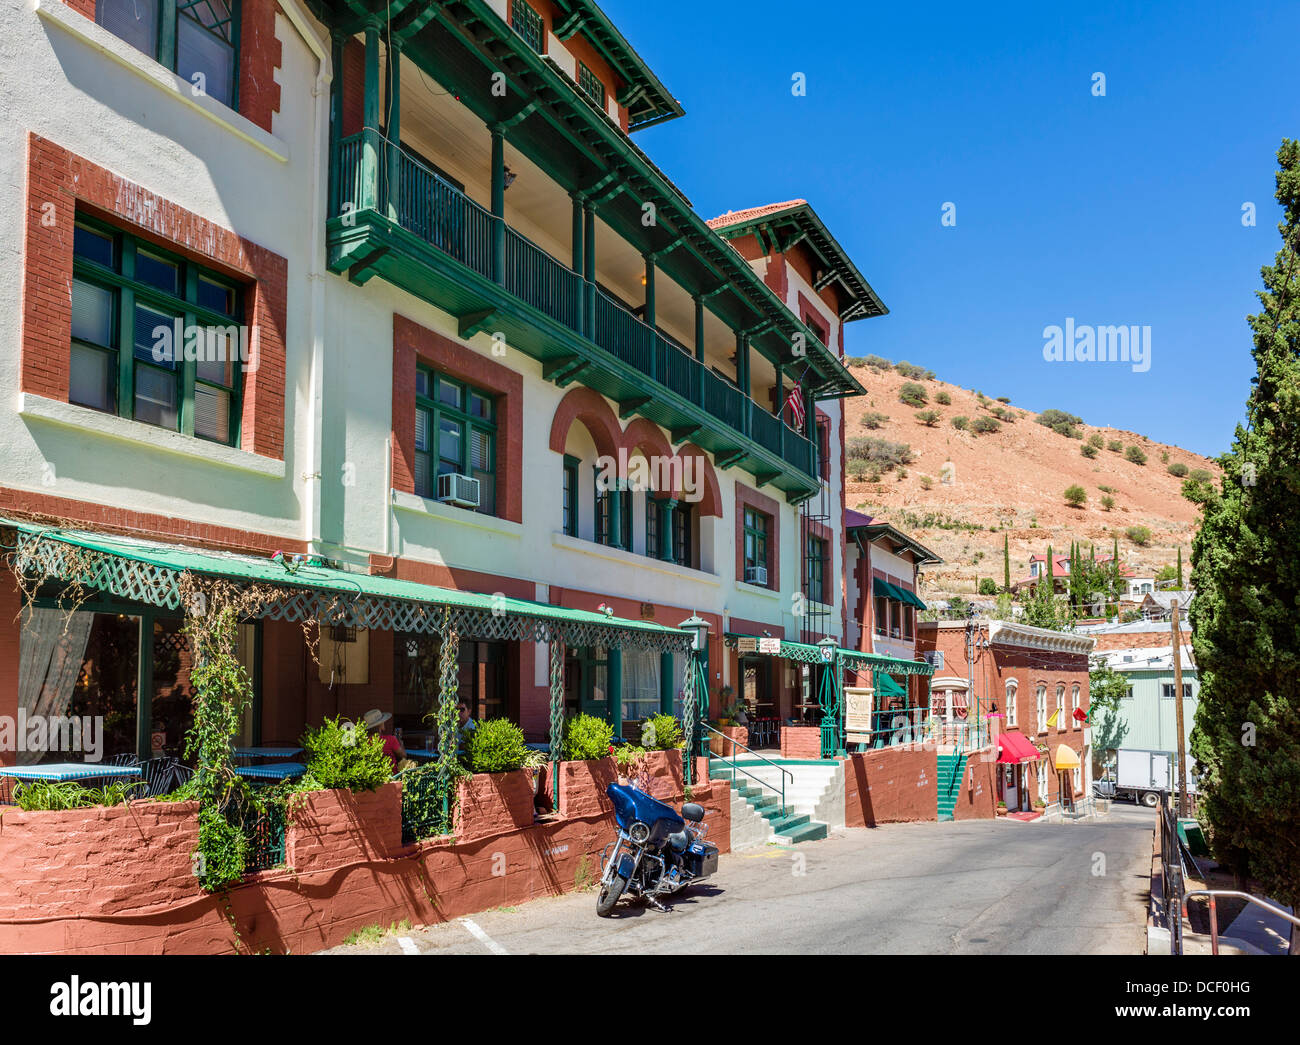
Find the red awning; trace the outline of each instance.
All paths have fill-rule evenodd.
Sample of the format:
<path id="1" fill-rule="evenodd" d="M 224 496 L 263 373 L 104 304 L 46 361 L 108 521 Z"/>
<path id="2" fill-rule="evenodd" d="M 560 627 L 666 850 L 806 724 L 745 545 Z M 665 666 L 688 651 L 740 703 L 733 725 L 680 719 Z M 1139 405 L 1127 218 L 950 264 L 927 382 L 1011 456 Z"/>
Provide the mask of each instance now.
<path id="1" fill-rule="evenodd" d="M 1045 756 L 1022 734 L 1018 732 L 1000 732 L 996 738 L 999 745 L 998 763 L 1011 764 L 1019 764 L 1038 760 Z"/>

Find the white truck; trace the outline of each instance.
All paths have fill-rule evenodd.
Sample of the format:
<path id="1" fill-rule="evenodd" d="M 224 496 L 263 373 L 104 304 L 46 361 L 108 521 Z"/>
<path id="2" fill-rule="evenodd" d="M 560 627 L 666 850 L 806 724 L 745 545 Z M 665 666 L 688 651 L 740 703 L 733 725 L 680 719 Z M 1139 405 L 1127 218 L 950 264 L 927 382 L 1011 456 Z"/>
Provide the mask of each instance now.
<path id="1" fill-rule="evenodd" d="M 1097 781 L 1098 793 L 1110 792 L 1103 797 L 1126 799 L 1153 808 L 1158 804 L 1161 790 L 1176 792 L 1178 787 L 1177 754 L 1172 752 L 1126 749 L 1119 749 L 1118 754 L 1116 779 Z M 1187 789 L 1189 794 L 1196 794 L 1195 763 L 1188 755 Z"/>

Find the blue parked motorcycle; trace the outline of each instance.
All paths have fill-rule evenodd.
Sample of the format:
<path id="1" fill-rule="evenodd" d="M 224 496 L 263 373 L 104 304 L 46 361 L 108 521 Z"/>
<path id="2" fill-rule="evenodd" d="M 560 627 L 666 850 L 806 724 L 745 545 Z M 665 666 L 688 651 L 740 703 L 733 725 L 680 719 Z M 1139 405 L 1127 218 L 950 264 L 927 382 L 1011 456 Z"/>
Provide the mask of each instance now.
<path id="1" fill-rule="evenodd" d="M 671 807 L 633 787 L 613 784 L 606 789 L 613 804 L 619 835 L 602 853 L 600 886 L 597 898 L 597 916 L 608 917 L 622 896 L 641 897 L 658 910 L 666 910 L 659 898 L 675 893 L 687 885 L 701 881 L 717 871 L 718 848 L 702 840 L 704 811 L 697 803 L 684 803 L 680 815 Z"/>

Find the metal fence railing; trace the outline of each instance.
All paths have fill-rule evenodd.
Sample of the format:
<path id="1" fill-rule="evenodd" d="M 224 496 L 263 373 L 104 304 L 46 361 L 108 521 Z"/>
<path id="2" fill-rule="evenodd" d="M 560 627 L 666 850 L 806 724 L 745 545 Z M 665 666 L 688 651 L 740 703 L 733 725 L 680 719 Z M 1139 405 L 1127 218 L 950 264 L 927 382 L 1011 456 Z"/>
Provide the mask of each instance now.
<path id="1" fill-rule="evenodd" d="M 1183 952 L 1183 926 L 1182 915 L 1185 896 L 1185 867 L 1182 857 L 1182 849 L 1177 830 L 1177 820 L 1170 793 L 1164 792 L 1161 797 L 1159 822 L 1160 840 L 1162 900 L 1165 925 L 1170 935 L 1171 954 L 1180 956 Z"/>
<path id="2" fill-rule="evenodd" d="M 268 803 L 263 810 L 249 809 L 244 813 L 240 827 L 248 843 L 245 861 L 245 872 L 250 873 L 280 866 L 286 862 L 286 811 L 282 803 Z"/>

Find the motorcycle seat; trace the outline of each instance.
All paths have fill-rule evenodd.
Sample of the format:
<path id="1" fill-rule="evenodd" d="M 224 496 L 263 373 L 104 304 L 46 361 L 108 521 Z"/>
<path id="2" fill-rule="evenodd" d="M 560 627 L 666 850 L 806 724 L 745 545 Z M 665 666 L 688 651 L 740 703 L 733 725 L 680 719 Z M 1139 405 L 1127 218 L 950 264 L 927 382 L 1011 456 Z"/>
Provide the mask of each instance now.
<path id="1" fill-rule="evenodd" d="M 685 820 L 697 823 L 703 820 L 705 813 L 703 807 L 696 803 L 690 802 L 683 805 L 681 811 L 681 815 Z"/>

